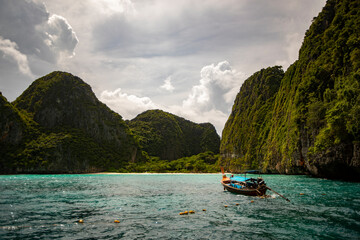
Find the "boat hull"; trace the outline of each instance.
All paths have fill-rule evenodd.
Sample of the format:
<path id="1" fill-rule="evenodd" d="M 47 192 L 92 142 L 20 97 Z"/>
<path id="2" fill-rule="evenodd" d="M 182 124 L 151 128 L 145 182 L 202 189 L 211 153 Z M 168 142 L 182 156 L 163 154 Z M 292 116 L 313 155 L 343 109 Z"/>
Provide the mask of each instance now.
<path id="1" fill-rule="evenodd" d="M 228 183 L 221 182 L 224 188 L 225 189 L 230 192 L 243 195 L 250 196 L 263 196 L 266 194 L 267 188 L 265 187 L 257 189 L 249 188 L 244 188 L 240 189 L 229 186 Z"/>

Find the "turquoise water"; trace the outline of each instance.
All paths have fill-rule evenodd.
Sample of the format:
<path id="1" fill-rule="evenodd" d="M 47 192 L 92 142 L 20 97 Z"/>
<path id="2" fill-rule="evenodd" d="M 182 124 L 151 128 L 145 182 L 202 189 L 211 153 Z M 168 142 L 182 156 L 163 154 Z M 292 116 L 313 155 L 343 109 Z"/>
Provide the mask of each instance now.
<path id="1" fill-rule="evenodd" d="M 290 203 L 270 192 L 271 198 L 265 199 L 250 197 L 224 192 L 220 184 L 221 174 L 160 175 L 162 174 L 135 175 L 20 175 L 0 176 L 0 239 L 121 239 L 228 239 L 232 238 L 245 239 L 360 239 L 360 184 L 311 178 L 303 176 L 263 175 L 264 179 L 270 187 L 290 199 Z M 196 214 L 186 215 L 178 215 L 185 210 L 194 210 Z M 78 223 L 78 219 L 83 219 L 84 223 Z M 117 219 L 121 223 L 113 223 Z"/>

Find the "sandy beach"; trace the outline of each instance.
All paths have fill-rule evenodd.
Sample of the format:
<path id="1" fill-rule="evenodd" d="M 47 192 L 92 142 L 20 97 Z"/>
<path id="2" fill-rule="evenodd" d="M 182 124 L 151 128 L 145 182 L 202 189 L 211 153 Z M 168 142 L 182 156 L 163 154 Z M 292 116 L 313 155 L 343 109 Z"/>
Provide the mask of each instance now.
<path id="1" fill-rule="evenodd" d="M 217 173 L 150 173 L 152 172 L 139 173 L 133 172 L 135 173 L 125 173 L 107 172 L 99 172 L 97 173 L 85 173 L 88 174 L 94 174 L 111 175 L 130 175 L 128 174 L 135 175 L 165 175 L 163 174 L 170 175 L 191 175 L 195 174 L 204 175 L 217 174 L 221 174 L 221 172 Z"/>

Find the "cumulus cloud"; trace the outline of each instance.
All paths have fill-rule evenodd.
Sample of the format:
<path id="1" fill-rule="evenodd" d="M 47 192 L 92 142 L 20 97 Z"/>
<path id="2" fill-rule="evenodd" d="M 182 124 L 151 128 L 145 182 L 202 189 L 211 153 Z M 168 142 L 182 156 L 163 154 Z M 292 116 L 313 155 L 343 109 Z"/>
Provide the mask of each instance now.
<path id="1" fill-rule="evenodd" d="M 45 41 L 49 47 L 59 54 L 65 52 L 67 55 L 72 56 L 74 55 L 74 50 L 78 42 L 78 38 L 70 25 L 64 17 L 53 14 L 48 20 L 46 25 L 47 29 L 46 34 L 48 38 Z"/>
<path id="2" fill-rule="evenodd" d="M 199 123 L 204 122 L 211 122 L 215 127 L 220 135 L 228 117 L 236 95 L 245 79 L 245 75 L 244 74 L 233 69 L 228 61 L 223 61 L 216 64 L 207 65 L 201 69 L 200 74 L 201 78 L 198 85 L 193 86 L 187 98 L 183 102 L 181 106 L 172 106 L 167 108 L 172 112 L 179 115 Z"/>
<path id="3" fill-rule="evenodd" d="M 244 74 L 235 70 L 231 68 L 231 66 L 228 61 L 224 61 L 217 64 L 218 65 L 213 64 L 203 67 L 200 74 L 201 74 L 200 84 L 192 87 L 191 93 L 189 95 L 187 99 L 183 101 L 183 106 L 188 109 L 196 109 L 199 111 L 209 111 L 215 109 L 227 113 L 231 107 L 236 94 L 238 92 L 241 85 L 244 79 Z"/>
<path id="4" fill-rule="evenodd" d="M 33 75 L 29 67 L 27 56 L 19 52 L 17 44 L 7 39 L 3 39 L 0 35 L 0 52 L 2 52 L 2 57 L 8 60 L 9 61 L 13 61 L 17 64 L 19 71 L 23 74 L 28 76 L 33 77 Z"/>
<path id="5" fill-rule="evenodd" d="M 106 90 L 102 92 L 100 96 L 100 100 L 109 106 L 113 110 L 117 112 L 122 115 L 126 119 L 131 119 L 135 117 L 142 112 L 151 109 L 155 109 L 159 107 L 154 103 L 152 101 L 149 97 L 140 97 L 122 92 L 121 88 L 119 88 L 114 91 L 110 91 Z"/>
<path id="6" fill-rule="evenodd" d="M 51 15 L 47 10 L 44 4 L 32 1 L 22 1 L 0 0 L 1 9 L 0 10 L 0 32 L 2 37 L 16 43 L 18 47 L 18 51 L 27 56 L 32 56 L 51 63 L 56 63 L 61 55 L 67 55 L 71 56 L 74 54 L 74 50 L 78 42 L 76 35 L 72 28 L 65 18 L 57 15 Z"/>
<path id="7" fill-rule="evenodd" d="M 164 83 L 161 87 L 160 85 L 160 88 L 170 92 L 173 92 L 174 88 L 175 89 L 172 84 L 171 81 L 171 76 L 169 76 L 169 77 L 165 79 Z"/>

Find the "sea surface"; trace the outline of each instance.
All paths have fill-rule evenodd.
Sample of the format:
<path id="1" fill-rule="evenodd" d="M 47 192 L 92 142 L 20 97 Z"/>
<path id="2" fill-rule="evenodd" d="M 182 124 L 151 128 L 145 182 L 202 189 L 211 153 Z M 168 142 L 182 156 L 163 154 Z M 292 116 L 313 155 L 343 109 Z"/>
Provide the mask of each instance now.
<path id="1" fill-rule="evenodd" d="M 360 239 L 360 183 L 355 183 L 313 178 L 305 176 L 263 175 L 268 186 L 290 199 L 290 203 L 270 191 L 270 197 L 265 199 L 234 194 L 224 191 L 220 183 L 221 174 L 121 174 L 117 175 L 91 174 L 87 175 L 16 175 L 0 176 L 0 239 Z M 179 215 L 180 212 L 194 210 L 195 214 Z M 78 223 L 81 218 L 84 223 Z"/>

